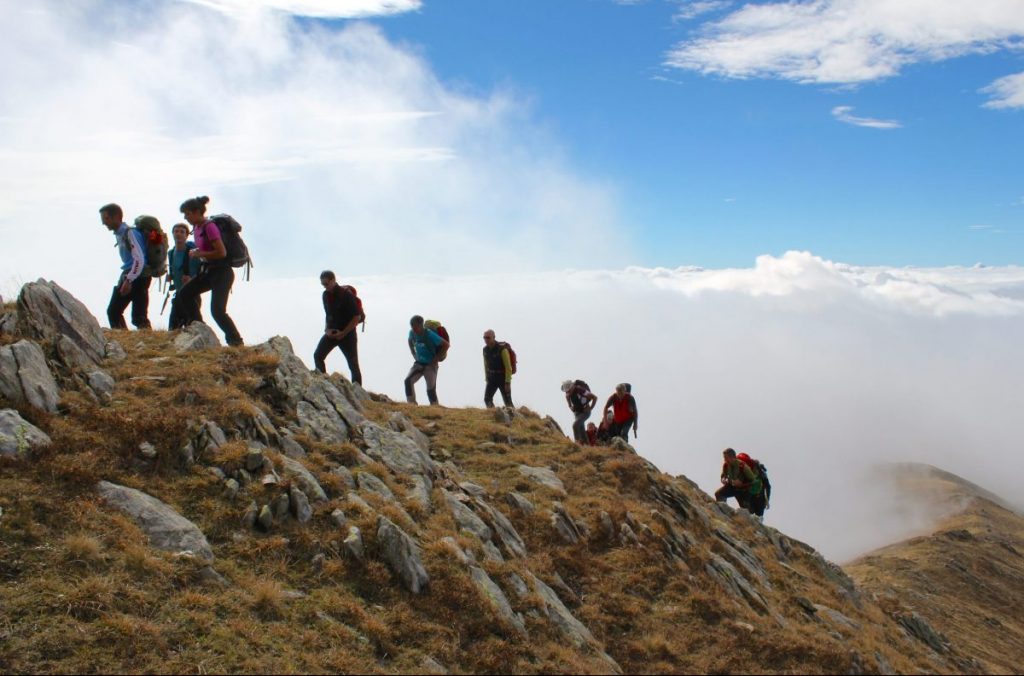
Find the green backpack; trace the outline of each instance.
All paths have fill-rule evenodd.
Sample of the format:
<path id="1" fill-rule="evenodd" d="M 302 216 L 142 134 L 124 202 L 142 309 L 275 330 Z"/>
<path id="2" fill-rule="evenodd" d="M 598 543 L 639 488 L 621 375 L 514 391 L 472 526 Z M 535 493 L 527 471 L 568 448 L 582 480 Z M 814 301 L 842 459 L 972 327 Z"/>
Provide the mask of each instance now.
<path id="1" fill-rule="evenodd" d="M 136 218 L 134 222 L 135 229 L 142 234 L 145 245 L 145 265 L 142 274 L 155 278 L 160 278 L 167 274 L 167 263 L 169 243 L 167 235 L 162 229 L 157 218 L 147 215 L 141 215 Z"/>

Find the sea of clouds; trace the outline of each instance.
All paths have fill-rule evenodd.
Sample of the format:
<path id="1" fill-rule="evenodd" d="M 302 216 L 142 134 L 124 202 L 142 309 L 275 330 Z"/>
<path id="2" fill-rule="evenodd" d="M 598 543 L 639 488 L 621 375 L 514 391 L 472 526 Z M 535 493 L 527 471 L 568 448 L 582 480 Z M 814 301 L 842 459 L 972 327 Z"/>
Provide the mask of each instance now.
<path id="1" fill-rule="evenodd" d="M 438 79 L 419 47 L 393 43 L 375 24 L 303 24 L 281 12 L 223 12 L 226 2 L 67 3 L 2 3 L 0 17 L 12 29 L 0 47 L 0 292 L 9 298 L 25 280 L 55 279 L 79 297 L 102 319 L 117 267 L 112 237 L 100 224 L 96 209 L 107 201 L 120 201 L 130 217 L 149 211 L 170 226 L 183 198 L 211 194 L 213 209 L 238 216 L 257 263 L 252 283 L 237 283 L 229 308 L 249 344 L 284 333 L 308 364 L 323 325 L 318 272 L 328 267 L 359 288 L 370 319 L 359 343 L 367 388 L 399 398 L 410 359 L 405 341 L 411 314 L 440 318 L 451 331 L 454 347 L 438 379 L 441 401 L 450 407 L 482 404 L 481 335 L 489 327 L 516 347 L 522 370 L 513 383 L 516 402 L 556 416 L 566 430 L 571 420 L 558 386 L 564 378 L 585 378 L 603 400 L 619 381 L 631 382 L 641 411 L 638 451 L 668 472 L 685 474 L 710 491 L 717 487 L 721 448 L 729 445 L 763 459 L 777 492 L 767 520 L 840 560 L 927 526 L 938 509 L 906 504 L 866 474 L 876 461 L 925 461 L 955 472 L 1012 500 L 1024 467 L 1019 410 L 1024 372 L 1024 268 L 873 268 L 832 262 L 800 251 L 759 258 L 748 267 L 720 270 L 627 268 L 635 245 L 611 183 L 576 169 L 545 124 L 532 116 L 529 97 L 508 86 L 484 92 Z M 160 299 L 154 290 L 151 315 L 158 327 Z M 337 353 L 328 366 L 345 370 Z"/>

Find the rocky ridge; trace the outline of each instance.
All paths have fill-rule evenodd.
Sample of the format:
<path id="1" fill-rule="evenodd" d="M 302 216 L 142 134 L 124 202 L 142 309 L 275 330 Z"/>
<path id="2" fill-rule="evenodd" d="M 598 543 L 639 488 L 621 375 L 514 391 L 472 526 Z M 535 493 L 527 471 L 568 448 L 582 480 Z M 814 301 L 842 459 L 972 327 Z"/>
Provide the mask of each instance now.
<path id="1" fill-rule="evenodd" d="M 12 670 L 73 670 L 78 664 L 74 646 L 56 656 L 39 651 L 47 631 L 137 637 L 140 626 L 178 639 L 143 654 L 126 651 L 118 640 L 78 644 L 80 655 L 109 670 L 173 669 L 201 659 L 223 671 L 267 670 L 672 672 L 722 670 L 872 673 L 950 670 L 956 648 L 934 646 L 924 617 L 909 626 L 811 548 L 739 511 L 717 504 L 685 478 L 665 475 L 623 443 L 607 448 L 578 448 L 554 424 L 530 411 L 443 410 L 390 404 L 335 375 L 329 378 L 310 371 L 282 336 L 245 350 L 221 348 L 207 328 L 196 325 L 176 335 L 103 332 L 84 306 L 54 282 L 38 281 L 23 288 L 14 314 L 0 311 L 0 508 L 0 603 L 15 613 L 0 641 L 0 666 Z M 72 591 L 45 574 L 55 563 L 74 566 L 82 580 Z M 250 647 L 242 651 L 207 618 L 225 618 Z M 195 622 L 207 629 L 182 633 Z"/>

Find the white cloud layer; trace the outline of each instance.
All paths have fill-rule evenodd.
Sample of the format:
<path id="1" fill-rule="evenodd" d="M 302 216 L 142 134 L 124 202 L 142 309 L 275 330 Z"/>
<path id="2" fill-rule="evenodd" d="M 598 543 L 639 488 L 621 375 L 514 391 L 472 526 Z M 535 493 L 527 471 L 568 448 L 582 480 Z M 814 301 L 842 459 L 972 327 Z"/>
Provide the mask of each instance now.
<path id="1" fill-rule="evenodd" d="M 991 96 L 991 100 L 983 104 L 988 108 L 999 109 L 1024 108 L 1024 72 L 1000 78 L 981 91 Z"/>
<path id="2" fill-rule="evenodd" d="M 1009 48 L 1019 48 L 1024 40 L 1024 10 L 1019 0 L 811 0 L 786 2 L 750 3 L 705 27 L 702 35 L 677 45 L 667 56 L 668 65 L 731 78 L 772 77 L 807 83 L 859 83 L 895 76 L 908 65 Z"/>
<path id="3" fill-rule="evenodd" d="M 859 117 L 852 114 L 853 107 L 849 106 L 836 106 L 831 111 L 833 116 L 840 121 L 851 125 L 879 129 L 896 129 L 902 126 L 898 121 L 892 120 L 884 120 L 872 118 Z"/>
<path id="4" fill-rule="evenodd" d="M 294 15 L 318 18 L 362 18 L 391 15 L 418 10 L 422 5 L 421 0 L 182 0 L 215 9 L 233 15 L 246 14 L 270 9 Z"/>
<path id="5" fill-rule="evenodd" d="M 776 495 L 767 522 L 820 548 L 829 556 L 842 560 L 926 527 L 934 511 L 911 510 L 889 487 L 867 477 L 874 463 L 888 461 L 924 461 L 959 474 L 1019 503 L 1019 478 L 1024 472 L 1024 454 L 1019 432 L 1020 383 L 1024 382 L 1024 267 L 882 268 L 829 262 L 803 251 L 762 257 L 750 268 L 711 270 L 693 268 L 601 270 L 459 276 L 415 275 L 343 278 L 358 287 L 368 314 L 367 330 L 358 337 L 366 387 L 399 400 L 410 360 L 405 342 L 409 317 L 417 313 L 443 320 L 453 339 L 452 355 L 441 367 L 438 390 L 445 406 L 482 405 L 481 335 L 489 327 L 516 348 L 521 368 L 513 383 L 515 402 L 555 416 L 567 432 L 572 422 L 558 385 L 564 378 L 584 378 L 603 400 L 618 382 L 631 382 L 641 411 L 637 449 L 666 472 L 686 474 L 710 492 L 716 488 L 721 449 L 730 445 L 762 459 L 771 472 Z M 316 270 L 304 278 L 237 283 L 229 308 L 249 344 L 279 333 L 290 336 L 298 354 L 309 364 L 324 321 Z M 101 317 L 111 288 L 108 278 L 77 279 L 39 263 L 38 272 L 61 280 Z M 328 367 L 347 373 L 343 358 L 334 352 Z"/>
<path id="6" fill-rule="evenodd" d="M 416 50 L 392 43 L 374 26 L 362 23 L 324 25 L 298 21 L 282 12 L 256 12 L 230 16 L 186 2 L 110 3 L 97 1 L 69 4 L 54 2 L 0 4 L 3 25 L 19 26 L 0 43 L 0 227 L 6 246 L 0 253 L 0 266 L 8 275 L 35 276 L 33 262 L 15 252 L 31 251 L 53 231 L 74 244 L 49 250 L 64 268 L 105 257 L 112 243 L 99 224 L 96 208 L 112 200 L 122 204 L 129 216 L 150 212 L 167 224 L 180 220 L 177 207 L 189 195 L 211 195 L 211 209 L 234 213 L 243 224 L 259 270 L 293 275 L 331 263 L 342 271 L 465 271 L 610 262 L 631 248 L 618 224 L 615 191 L 602 181 L 582 176 L 564 161 L 556 140 L 532 117 L 528 101 L 511 90 L 474 94 L 440 81 Z"/>

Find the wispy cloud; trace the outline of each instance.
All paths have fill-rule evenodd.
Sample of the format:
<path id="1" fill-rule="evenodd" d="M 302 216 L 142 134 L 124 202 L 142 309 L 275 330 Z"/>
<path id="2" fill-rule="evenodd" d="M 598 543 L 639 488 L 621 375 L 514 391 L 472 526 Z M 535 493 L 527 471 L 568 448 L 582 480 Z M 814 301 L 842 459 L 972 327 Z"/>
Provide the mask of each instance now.
<path id="1" fill-rule="evenodd" d="M 990 95 L 991 99 L 985 103 L 984 107 L 993 109 L 1024 108 L 1024 72 L 1000 78 L 981 90 L 981 92 Z"/>
<path id="2" fill-rule="evenodd" d="M 680 2 L 679 6 L 673 16 L 673 21 L 689 21 L 699 16 L 725 9 L 734 3 L 730 0 L 692 0 Z"/>
<path id="3" fill-rule="evenodd" d="M 702 34 L 675 47 L 665 58 L 668 65 L 731 78 L 780 78 L 805 83 L 861 83 L 894 76 L 910 64 L 1017 47 L 1024 41 L 1024 14 L 1019 0 L 820 0 L 750 3 L 704 28 Z"/>
<path id="4" fill-rule="evenodd" d="M 845 123 L 857 126 L 879 129 L 892 129 L 901 128 L 902 125 L 897 121 L 893 120 L 883 120 L 852 115 L 853 107 L 849 106 L 837 106 L 832 109 L 832 115 L 838 120 Z"/>
<path id="5" fill-rule="evenodd" d="M 208 7 L 227 14 L 237 15 L 266 10 L 274 10 L 297 16 L 320 18 L 364 18 L 391 15 L 418 10 L 422 5 L 422 0 L 180 0 Z"/>

